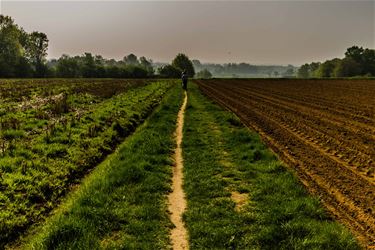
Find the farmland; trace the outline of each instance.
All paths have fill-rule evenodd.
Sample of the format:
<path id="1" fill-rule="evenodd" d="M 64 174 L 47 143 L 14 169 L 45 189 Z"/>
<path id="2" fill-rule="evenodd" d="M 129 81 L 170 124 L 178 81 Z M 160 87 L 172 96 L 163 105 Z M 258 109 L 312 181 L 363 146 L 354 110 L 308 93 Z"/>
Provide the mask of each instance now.
<path id="1" fill-rule="evenodd" d="M 375 182 L 375 136 L 375 81 L 365 80 L 269 80 L 262 79 L 252 80 L 239 80 L 220 80 L 198 81 L 201 91 L 223 106 L 229 109 L 239 116 L 242 122 L 259 133 L 266 144 L 275 152 L 291 167 L 310 192 L 318 196 L 330 213 L 349 228 L 365 246 L 372 246 L 375 241 Z"/>
<path id="2" fill-rule="evenodd" d="M 1 188 L 0 249 L 121 249 L 125 248 L 148 249 L 155 247 L 159 249 L 173 248 L 180 242 L 173 232 L 177 225 L 173 218 L 181 219 L 180 229 L 186 230 L 184 245 L 194 249 L 210 248 L 257 249 L 293 248 L 360 249 L 351 233 L 328 215 L 317 198 L 310 195 L 297 179 L 262 142 L 258 135 L 244 126 L 236 115 L 215 104 L 200 91 L 209 95 L 208 89 L 212 84 L 221 100 L 229 94 L 220 95 L 220 89 L 228 80 L 208 80 L 190 84 L 186 96 L 174 80 L 125 80 L 53 79 L 49 80 L 3 81 L 2 126 Z M 181 184 L 182 194 L 171 197 L 176 191 L 176 182 Z M 180 198 L 185 199 L 187 207 L 176 213 L 181 205 Z M 176 169 L 180 171 L 180 180 L 176 179 Z M 235 86 L 240 86 L 241 82 L 231 80 Z M 247 86 L 248 80 L 242 83 Z"/>
<path id="3" fill-rule="evenodd" d="M 310 196 L 297 180 L 262 142 L 256 133 L 247 129 L 234 114 L 225 110 L 200 93 L 197 84 L 190 84 L 187 97 L 181 90 L 179 85 L 175 85 L 165 96 L 158 107 L 134 133 L 124 140 L 115 151 L 83 178 L 81 184 L 71 191 L 54 212 L 42 223 L 33 227 L 17 243 L 8 245 L 12 249 L 179 249 L 180 239 L 173 231 L 178 227 L 172 215 L 179 209 L 178 195 L 172 196 L 176 190 L 176 174 L 179 164 L 184 183 L 181 187 L 185 190 L 187 207 L 182 216 L 186 232 L 184 249 L 217 249 L 312 249 L 316 248 L 339 249 L 359 249 L 357 242 L 347 229 L 330 218 L 317 199 Z M 178 160 L 177 154 L 179 142 L 177 138 L 181 138 L 182 159 Z M 184 119 L 184 125 L 179 122 Z"/>
<path id="4" fill-rule="evenodd" d="M 151 112 L 160 102 L 165 94 L 173 84 L 173 81 L 142 80 L 94 80 L 78 79 L 70 80 L 60 79 L 47 80 L 0 80 L 0 155 L 0 248 L 6 243 L 15 238 L 31 225 L 40 221 L 55 207 L 63 196 L 77 185 L 82 177 L 88 173 L 111 152 L 146 119 Z"/>

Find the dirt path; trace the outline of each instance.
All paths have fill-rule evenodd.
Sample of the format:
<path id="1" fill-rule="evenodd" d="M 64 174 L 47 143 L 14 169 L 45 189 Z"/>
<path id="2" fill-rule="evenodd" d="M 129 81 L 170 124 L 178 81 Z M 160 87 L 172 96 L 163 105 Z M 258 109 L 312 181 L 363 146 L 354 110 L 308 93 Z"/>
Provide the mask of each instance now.
<path id="1" fill-rule="evenodd" d="M 188 234 L 184 224 L 182 220 L 182 215 L 185 211 L 186 205 L 185 195 L 183 189 L 183 163 L 182 150 L 181 145 L 183 137 L 184 113 L 186 108 L 187 102 L 187 95 L 185 91 L 184 102 L 178 114 L 176 133 L 175 131 L 177 144 L 174 157 L 175 161 L 175 165 L 173 169 L 173 179 L 172 188 L 173 192 L 168 197 L 169 204 L 168 208 L 171 214 L 171 220 L 175 226 L 172 230 L 170 235 L 173 249 L 189 249 L 188 240 Z"/>

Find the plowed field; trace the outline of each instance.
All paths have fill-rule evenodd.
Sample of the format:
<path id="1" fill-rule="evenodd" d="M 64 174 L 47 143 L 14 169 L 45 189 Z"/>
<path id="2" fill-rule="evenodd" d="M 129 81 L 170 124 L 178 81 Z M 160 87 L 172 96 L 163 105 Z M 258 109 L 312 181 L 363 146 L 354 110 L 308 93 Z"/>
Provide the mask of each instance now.
<path id="1" fill-rule="evenodd" d="M 223 80 L 197 80 L 202 91 L 217 102 L 237 114 L 245 124 L 258 132 L 266 143 L 295 171 L 302 182 L 311 192 L 319 197 L 329 212 L 338 220 L 352 230 L 365 247 L 375 247 L 375 80 L 268 80 L 264 79 L 244 80 Z"/>

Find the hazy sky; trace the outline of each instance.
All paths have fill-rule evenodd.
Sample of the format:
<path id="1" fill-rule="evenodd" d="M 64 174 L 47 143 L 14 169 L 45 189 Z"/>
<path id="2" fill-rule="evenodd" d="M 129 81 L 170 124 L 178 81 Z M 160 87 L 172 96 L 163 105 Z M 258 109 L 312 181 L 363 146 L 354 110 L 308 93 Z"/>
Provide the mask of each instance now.
<path id="1" fill-rule="evenodd" d="M 103 57 L 121 59 L 125 54 L 134 53 L 139 56 L 143 55 L 156 61 L 170 62 L 177 53 L 183 52 L 193 59 L 199 59 L 204 62 L 246 62 L 256 64 L 298 64 L 314 61 L 320 61 L 335 57 L 342 57 L 347 47 L 358 45 L 371 48 L 375 48 L 375 0 L 369 1 L 243 1 L 78 1 L 33 1 L 1 0 L 1 13 L 12 16 L 19 25 L 29 32 L 36 30 L 46 33 L 50 39 L 49 57 L 56 58 L 64 53 L 72 55 L 81 54 L 86 51 L 105 56 Z"/>

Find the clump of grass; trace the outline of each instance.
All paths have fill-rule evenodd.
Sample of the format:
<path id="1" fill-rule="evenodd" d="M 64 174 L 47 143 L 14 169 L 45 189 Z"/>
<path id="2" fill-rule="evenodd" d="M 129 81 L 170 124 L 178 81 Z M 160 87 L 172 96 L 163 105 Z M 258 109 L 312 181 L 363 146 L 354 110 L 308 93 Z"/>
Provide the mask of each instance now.
<path id="1" fill-rule="evenodd" d="M 70 106 L 70 104 L 68 98 L 68 94 L 66 93 L 61 93 L 61 94 L 56 96 L 52 99 L 51 100 L 51 110 L 53 114 L 58 115 L 60 115 L 69 112 Z"/>
<path id="2" fill-rule="evenodd" d="M 25 136 L 25 132 L 22 130 L 9 129 L 2 132 L 2 138 L 4 138 L 6 140 L 11 140 L 23 138 Z"/>

